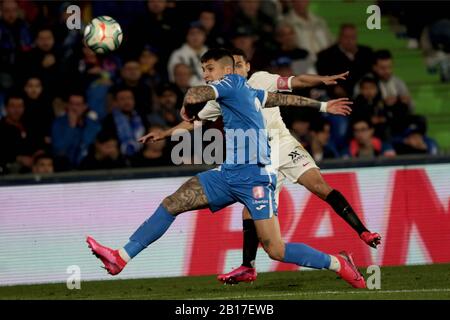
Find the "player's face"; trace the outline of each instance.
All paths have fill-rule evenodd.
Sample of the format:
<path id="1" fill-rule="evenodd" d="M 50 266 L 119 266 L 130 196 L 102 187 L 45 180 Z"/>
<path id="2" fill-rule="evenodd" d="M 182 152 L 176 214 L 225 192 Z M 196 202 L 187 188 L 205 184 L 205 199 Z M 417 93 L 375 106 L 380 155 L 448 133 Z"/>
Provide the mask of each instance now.
<path id="1" fill-rule="evenodd" d="M 235 63 L 234 67 L 235 69 L 234 73 L 241 75 L 242 77 L 246 78 L 248 77 L 248 73 L 250 69 L 250 63 L 245 61 L 244 56 L 234 55 L 233 56 Z"/>
<path id="2" fill-rule="evenodd" d="M 218 61 L 213 60 L 209 60 L 202 64 L 203 76 L 204 80 L 208 83 L 214 81 L 221 80 L 225 75 L 233 73 L 232 67 L 223 64 Z"/>

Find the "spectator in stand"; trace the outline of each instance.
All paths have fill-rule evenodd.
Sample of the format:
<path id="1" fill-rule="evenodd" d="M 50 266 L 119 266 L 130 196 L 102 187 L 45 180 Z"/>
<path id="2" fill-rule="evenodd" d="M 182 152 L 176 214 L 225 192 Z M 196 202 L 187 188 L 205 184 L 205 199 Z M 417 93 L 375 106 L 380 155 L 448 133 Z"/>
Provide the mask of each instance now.
<path id="1" fill-rule="evenodd" d="M 170 152 L 166 149 L 167 143 L 166 139 L 162 139 L 162 140 L 145 144 L 145 145 L 142 151 L 130 160 L 133 167 L 148 167 L 165 166 L 169 166 L 173 165 L 170 156 Z M 159 125 L 155 125 L 149 128 L 149 132 L 151 131 L 162 134 L 165 128 Z"/>
<path id="2" fill-rule="evenodd" d="M 408 126 L 400 137 L 395 138 L 393 144 L 394 148 L 398 154 L 425 154 L 434 155 L 438 154 L 438 147 L 436 142 L 432 139 L 426 135 L 426 119 L 422 116 L 415 115 L 408 117 L 409 126 Z"/>
<path id="3" fill-rule="evenodd" d="M 27 128 L 32 132 L 35 139 L 41 148 L 46 149 L 50 149 L 51 139 L 51 129 L 54 118 L 54 112 L 51 103 L 43 89 L 43 86 L 40 78 L 32 76 L 26 80 L 23 90 L 24 94 L 25 113 L 23 118 Z"/>
<path id="4" fill-rule="evenodd" d="M 70 169 L 79 165 L 83 159 L 88 153 L 89 148 L 94 142 L 97 135 L 101 128 L 95 111 L 90 111 L 86 102 L 84 95 L 80 93 L 70 93 L 67 99 L 66 113 L 56 118 L 53 123 L 52 129 L 52 133 L 53 155 L 54 153 L 57 168 L 64 170 Z"/>
<path id="5" fill-rule="evenodd" d="M 1 16 L 0 19 L 0 91 L 10 89 L 14 82 L 14 78 L 17 74 L 16 70 L 17 60 L 20 55 L 30 50 L 32 45 L 32 39 L 30 31 L 25 22 L 19 17 L 20 11 L 16 1 L 8 0 L 3 0 L 0 5 Z"/>
<path id="6" fill-rule="evenodd" d="M 153 94 L 150 87 L 143 76 L 141 66 L 138 62 L 134 60 L 130 60 L 125 63 L 122 68 L 121 73 L 121 78 L 115 86 L 110 90 L 112 95 L 120 89 L 123 88 L 131 90 L 133 93 L 136 104 L 136 111 L 144 118 L 152 112 L 152 107 L 153 103 L 152 98 Z M 110 94 L 109 101 L 113 101 L 113 98 Z M 110 108 L 112 107 L 110 104 Z"/>
<path id="7" fill-rule="evenodd" d="M 358 119 L 366 117 L 370 118 L 374 128 L 374 135 L 383 140 L 387 139 L 390 135 L 388 123 L 388 117 L 377 82 L 374 78 L 365 76 L 359 83 L 359 94 L 354 101 L 352 108 L 351 119 Z"/>
<path id="8" fill-rule="evenodd" d="M 353 94 L 353 88 L 356 82 L 371 70 L 373 55 L 372 49 L 366 46 L 358 45 L 357 30 L 355 25 L 351 24 L 343 24 L 340 28 L 338 42 L 329 48 L 318 53 L 318 59 L 316 64 L 317 70 L 319 74 L 337 74 L 348 71 L 350 72 L 347 81 L 328 88 L 330 97 L 351 97 Z"/>
<path id="9" fill-rule="evenodd" d="M 61 71 L 60 55 L 55 45 L 55 40 L 53 32 L 50 28 L 43 28 L 38 31 L 35 42 L 35 47 L 31 50 L 24 54 L 22 56 L 19 68 L 23 76 L 31 73 L 39 76 L 42 80 L 44 87 L 51 88 L 55 93 L 60 91 L 62 88 L 60 83 L 63 76 L 60 71 Z"/>
<path id="10" fill-rule="evenodd" d="M 331 159 L 338 158 L 339 154 L 335 148 L 329 143 L 330 137 L 330 125 L 327 121 L 322 118 L 317 119 L 319 120 L 313 122 L 310 129 L 311 141 L 306 149 L 317 163 L 325 159 Z"/>
<path id="11" fill-rule="evenodd" d="M 356 119 L 352 124 L 353 138 L 350 142 L 348 149 L 343 152 L 343 156 L 347 157 L 365 159 L 371 159 L 375 158 L 379 156 L 392 157 L 396 155 L 395 151 L 390 144 L 382 142 L 383 141 L 374 136 L 374 129 L 372 124 L 369 119 Z"/>
<path id="12" fill-rule="evenodd" d="M 412 100 L 408 89 L 404 81 L 393 74 L 393 62 L 391 54 L 388 50 L 380 50 L 375 53 L 373 66 L 372 68 L 373 72 L 371 76 L 376 79 L 386 110 L 390 115 L 392 127 L 393 135 L 401 134 L 405 129 L 408 124 L 405 121 L 408 115 L 412 113 L 413 109 Z M 359 93 L 358 85 L 355 90 L 355 93 Z"/>
<path id="13" fill-rule="evenodd" d="M 54 173 L 54 168 L 53 159 L 49 154 L 43 153 L 39 153 L 41 154 L 38 154 L 33 158 L 32 173 L 37 174 L 49 174 Z"/>
<path id="14" fill-rule="evenodd" d="M 164 0 L 147 0 L 147 11 L 132 24 L 128 33 L 130 39 L 125 38 L 123 46 L 131 52 L 127 52 L 129 57 L 134 57 L 138 55 L 146 45 L 150 45 L 159 51 L 162 65 L 167 65 L 168 58 L 173 50 L 179 46 L 182 42 L 182 37 L 180 37 L 181 29 L 170 9 L 168 1 Z"/>
<path id="15" fill-rule="evenodd" d="M 308 74 L 306 73 L 316 74 L 317 73 L 312 59 L 307 50 L 301 49 L 297 46 L 296 39 L 295 30 L 289 23 L 283 23 L 277 26 L 275 35 L 275 39 L 278 44 L 278 48 L 274 51 L 273 56 L 273 60 L 283 56 L 289 57 L 292 61 L 292 70 L 296 75 L 301 74 Z"/>
<path id="16" fill-rule="evenodd" d="M 206 40 L 205 42 L 206 46 L 212 48 L 217 47 L 221 47 L 225 46 L 225 40 L 220 31 L 217 25 L 216 12 L 212 9 L 203 9 L 199 15 L 199 21 L 203 26 L 206 32 Z"/>
<path id="17" fill-rule="evenodd" d="M 174 66 L 174 83 L 177 87 L 179 91 L 179 97 L 182 98 L 187 91 L 191 86 L 192 71 L 190 67 L 188 65 L 181 63 L 178 64 Z"/>
<path id="18" fill-rule="evenodd" d="M 265 49 L 261 48 L 258 42 L 258 37 L 254 30 L 248 27 L 241 26 L 236 28 L 231 32 L 230 37 L 231 43 L 233 47 L 244 51 L 251 66 L 250 74 L 257 71 L 264 70 L 270 63 L 270 54 L 267 54 Z"/>
<path id="19" fill-rule="evenodd" d="M 298 47 L 307 50 L 315 60 L 317 54 L 321 51 L 332 45 L 333 41 L 333 37 L 325 20 L 315 15 L 309 11 L 309 0 L 292 0 L 292 8 L 285 17 L 283 21 L 288 23 L 294 27 L 296 33 L 297 43 Z M 329 73 L 333 75 L 338 73 Z"/>
<path id="20" fill-rule="evenodd" d="M 108 92 L 117 76 L 120 69 L 121 61 L 113 55 L 108 55 L 104 56 L 98 55 L 89 48 L 84 46 L 82 49 L 83 56 L 78 65 L 78 70 L 80 73 L 80 78 L 79 83 L 86 91 L 87 102 L 91 109 L 96 112 L 101 121 L 106 115 L 108 111 L 107 100 Z"/>
<path id="21" fill-rule="evenodd" d="M 156 49 L 150 46 L 146 46 L 141 53 L 139 57 L 139 62 L 141 69 L 142 74 L 146 84 L 152 89 L 152 92 L 154 92 L 158 86 L 162 83 L 163 79 L 162 73 L 160 69 L 160 58 Z"/>
<path id="22" fill-rule="evenodd" d="M 178 49 L 172 53 L 169 59 L 168 68 L 169 79 L 172 83 L 174 80 L 174 69 L 177 64 L 182 63 L 188 65 L 192 71 L 192 75 L 190 81 L 190 85 L 193 86 L 204 84 L 202 73 L 202 69 L 200 59 L 201 57 L 208 49 L 205 44 L 206 38 L 206 30 L 200 22 L 197 21 L 190 24 L 186 35 L 186 42 Z"/>
<path id="23" fill-rule="evenodd" d="M 159 107 L 157 112 L 152 113 L 148 118 L 148 122 L 153 125 L 157 124 L 161 126 L 173 127 L 182 121 L 179 112 L 180 107 L 177 93 L 177 89 L 174 85 L 170 84 L 166 84 L 159 87 L 157 91 Z"/>
<path id="24" fill-rule="evenodd" d="M 102 131 L 96 138 L 95 144 L 91 148 L 90 152 L 86 158 L 84 158 L 80 165 L 79 169 L 84 170 L 95 170 L 108 169 L 123 168 L 127 166 L 127 163 L 125 159 L 120 153 L 118 145 L 118 141 L 113 137 Z"/>
<path id="25" fill-rule="evenodd" d="M 135 106 L 135 98 L 132 90 L 125 88 L 119 88 L 115 93 L 115 108 L 113 108 L 112 113 L 105 118 L 102 125 L 102 133 L 113 137 L 118 141 L 120 153 L 126 157 L 132 156 L 140 151 L 141 147 L 137 140 L 145 133 L 145 123 L 143 119 L 137 111 Z"/>
<path id="26" fill-rule="evenodd" d="M 2 172 L 18 173 L 29 172 L 32 165 L 32 157 L 34 153 L 38 151 L 37 143 L 34 136 L 26 126 L 24 119 L 25 107 L 23 98 L 19 95 L 11 94 L 6 100 L 6 116 L 0 120 L 0 165 L 3 169 Z"/>
<path id="27" fill-rule="evenodd" d="M 231 26 L 231 30 L 237 29 L 241 27 L 248 28 L 252 30 L 259 36 L 259 40 L 262 46 L 266 49 L 272 49 L 273 43 L 272 35 L 274 31 L 274 22 L 271 17 L 267 16 L 261 9 L 261 0 L 239 0 L 237 3 L 237 10 L 233 18 Z"/>

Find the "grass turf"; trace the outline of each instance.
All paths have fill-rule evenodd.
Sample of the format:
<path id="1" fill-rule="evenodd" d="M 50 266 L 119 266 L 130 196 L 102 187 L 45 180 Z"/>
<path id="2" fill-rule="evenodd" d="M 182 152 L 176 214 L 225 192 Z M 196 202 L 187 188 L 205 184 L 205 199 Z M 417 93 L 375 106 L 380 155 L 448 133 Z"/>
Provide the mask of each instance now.
<path id="1" fill-rule="evenodd" d="M 289 300 L 300 299 L 431 299 L 450 299 L 450 264 L 437 264 L 433 265 L 400 267 L 381 267 L 381 290 L 356 290 L 330 272 L 326 271 L 282 272 L 261 273 L 253 284 L 243 283 L 232 286 L 226 286 L 219 283 L 214 276 L 210 276 L 124 280 L 99 281 L 81 282 L 81 290 L 68 290 L 65 283 L 21 286 L 14 286 L 0 287 L 0 299 L 143 299 L 157 299 L 161 300 L 170 299 L 224 299 L 228 300 L 237 299 L 262 299 L 266 300 L 285 299 Z M 365 270 L 361 270 L 366 278 Z"/>

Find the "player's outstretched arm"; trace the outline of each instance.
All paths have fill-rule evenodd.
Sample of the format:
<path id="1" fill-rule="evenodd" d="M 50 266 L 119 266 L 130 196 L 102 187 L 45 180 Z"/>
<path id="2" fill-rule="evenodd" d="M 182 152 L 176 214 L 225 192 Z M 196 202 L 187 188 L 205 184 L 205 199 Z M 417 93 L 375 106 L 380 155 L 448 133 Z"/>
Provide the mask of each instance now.
<path id="1" fill-rule="evenodd" d="M 194 123 L 186 121 L 182 121 L 177 125 L 173 127 L 166 130 L 160 131 L 162 130 L 155 130 L 151 131 L 147 134 L 138 139 L 140 143 L 155 142 L 159 141 L 171 136 L 177 129 L 192 131 L 194 128 Z"/>
<path id="2" fill-rule="evenodd" d="M 347 98 L 342 98 L 331 100 L 327 102 L 322 102 L 309 98 L 301 96 L 281 94 L 268 92 L 266 102 L 264 106 L 265 108 L 276 107 L 278 106 L 281 107 L 289 106 L 294 107 L 306 107 L 313 108 L 319 111 L 337 115 L 341 115 L 345 116 L 350 114 L 351 110 L 350 105 L 353 103 Z"/>
<path id="3" fill-rule="evenodd" d="M 349 70 L 347 72 L 335 75 L 329 76 L 312 75 L 308 74 L 298 75 L 292 78 L 291 85 L 292 89 L 300 89 L 309 87 L 313 87 L 321 85 L 336 85 L 338 80 L 346 80 L 349 73 Z"/>

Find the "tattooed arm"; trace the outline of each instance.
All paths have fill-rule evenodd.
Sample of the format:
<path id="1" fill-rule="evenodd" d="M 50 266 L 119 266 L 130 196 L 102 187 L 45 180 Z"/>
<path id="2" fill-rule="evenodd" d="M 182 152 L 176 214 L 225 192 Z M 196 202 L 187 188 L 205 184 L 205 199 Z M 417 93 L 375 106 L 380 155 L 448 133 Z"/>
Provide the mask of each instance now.
<path id="1" fill-rule="evenodd" d="M 214 100 L 216 99 L 216 95 L 214 90 L 211 86 L 203 85 L 204 86 L 199 86 L 190 88 L 185 95 L 183 105 L 195 104 L 200 103 L 206 102 L 210 100 Z"/>
<path id="2" fill-rule="evenodd" d="M 307 107 L 315 109 L 319 111 L 333 114 L 342 115 L 348 115 L 351 113 L 351 109 L 349 105 L 353 103 L 347 99 L 349 98 L 343 98 L 327 101 L 329 102 L 321 102 L 313 99 L 300 96 L 282 94 L 278 93 L 274 93 L 268 92 L 266 102 L 264 106 L 266 108 L 275 107 L 279 106 L 280 107 L 290 106 L 297 107 Z"/>

